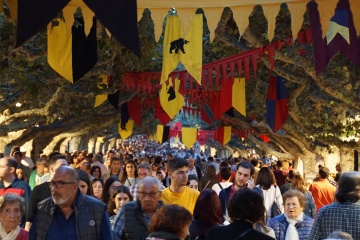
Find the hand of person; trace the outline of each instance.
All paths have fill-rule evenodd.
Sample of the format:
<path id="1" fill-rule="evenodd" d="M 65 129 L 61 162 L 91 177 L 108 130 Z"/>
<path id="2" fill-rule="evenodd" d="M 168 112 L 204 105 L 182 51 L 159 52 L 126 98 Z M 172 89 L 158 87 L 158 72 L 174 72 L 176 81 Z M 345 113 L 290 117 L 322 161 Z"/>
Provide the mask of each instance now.
<path id="1" fill-rule="evenodd" d="M 253 189 L 255 187 L 255 183 L 253 178 L 251 177 L 246 183 L 248 188 L 251 189 Z"/>

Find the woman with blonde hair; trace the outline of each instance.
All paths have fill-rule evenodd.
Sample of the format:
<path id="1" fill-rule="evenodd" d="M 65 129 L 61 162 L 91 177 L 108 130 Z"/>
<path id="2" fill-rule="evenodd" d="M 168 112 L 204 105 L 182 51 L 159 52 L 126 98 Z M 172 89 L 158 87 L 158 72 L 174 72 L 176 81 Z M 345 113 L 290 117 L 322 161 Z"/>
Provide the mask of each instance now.
<path id="1" fill-rule="evenodd" d="M 304 194 L 306 200 L 306 204 L 304 208 L 304 214 L 312 218 L 314 218 L 316 213 L 316 206 L 311 192 L 307 190 L 306 185 L 305 187 L 305 182 L 302 176 L 298 174 L 294 176 L 291 183 L 291 187 L 292 189 L 296 189 L 302 193 Z"/>

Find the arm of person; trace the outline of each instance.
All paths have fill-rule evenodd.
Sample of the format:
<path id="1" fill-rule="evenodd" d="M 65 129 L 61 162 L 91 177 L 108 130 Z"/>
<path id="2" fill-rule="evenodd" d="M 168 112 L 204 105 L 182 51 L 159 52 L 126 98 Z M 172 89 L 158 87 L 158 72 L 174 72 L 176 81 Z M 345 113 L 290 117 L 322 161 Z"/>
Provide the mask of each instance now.
<path id="1" fill-rule="evenodd" d="M 123 233 L 124 229 L 124 212 L 122 208 L 121 207 L 120 211 L 116 217 L 114 225 L 112 229 L 112 239 L 115 240 L 121 240 L 121 237 Z"/>
<path id="2" fill-rule="evenodd" d="M 282 196 L 280 190 L 280 188 L 278 187 L 275 188 L 276 194 L 276 202 L 282 213 L 284 213 L 284 209 Z"/>
<path id="3" fill-rule="evenodd" d="M 99 239 L 102 240 L 111 240 L 112 238 L 111 232 L 111 228 L 109 218 L 108 213 L 105 211 L 103 215 L 100 228 L 100 232 Z"/>
<path id="4" fill-rule="evenodd" d="M 34 188 L 30 196 L 30 198 L 29 205 L 27 209 L 28 209 L 26 222 L 25 229 L 27 231 L 29 231 L 33 220 L 35 215 L 36 210 L 37 200 L 36 199 L 38 195 L 37 190 L 37 188 Z"/>

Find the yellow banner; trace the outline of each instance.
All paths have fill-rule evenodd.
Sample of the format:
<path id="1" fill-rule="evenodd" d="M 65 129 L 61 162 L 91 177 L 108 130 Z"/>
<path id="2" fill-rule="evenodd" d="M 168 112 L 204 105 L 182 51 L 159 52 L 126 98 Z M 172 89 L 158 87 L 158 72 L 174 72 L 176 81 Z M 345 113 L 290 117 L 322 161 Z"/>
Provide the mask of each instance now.
<path id="1" fill-rule="evenodd" d="M 187 148 L 191 148 L 196 142 L 197 140 L 197 128 L 194 128 L 182 127 L 182 142 Z"/>
<path id="2" fill-rule="evenodd" d="M 246 116 L 246 104 L 245 85 L 245 78 L 234 78 L 234 81 L 232 91 L 232 106 L 243 115 Z"/>

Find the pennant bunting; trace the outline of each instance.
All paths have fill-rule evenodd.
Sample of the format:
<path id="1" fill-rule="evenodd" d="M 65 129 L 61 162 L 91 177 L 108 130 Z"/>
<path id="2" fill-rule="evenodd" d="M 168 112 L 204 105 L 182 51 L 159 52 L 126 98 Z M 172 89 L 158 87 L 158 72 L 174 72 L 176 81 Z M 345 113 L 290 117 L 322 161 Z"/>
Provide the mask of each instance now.
<path id="1" fill-rule="evenodd" d="M 170 130 L 170 126 L 157 125 L 157 129 L 156 136 L 157 141 L 161 144 L 167 141 L 168 141 L 169 137 Z"/>
<path id="2" fill-rule="evenodd" d="M 206 132 L 201 130 L 199 131 L 198 132 L 197 141 L 202 147 L 205 143 L 206 145 L 207 140 L 206 136 Z"/>
<path id="3" fill-rule="evenodd" d="M 162 124 L 165 125 L 169 122 L 171 121 L 171 119 L 168 115 L 163 109 L 161 106 L 160 99 L 158 98 L 156 98 L 155 109 L 155 113 L 154 118 L 157 119 L 155 118 L 159 119 Z"/>
<path id="4" fill-rule="evenodd" d="M 98 107 L 99 106 L 104 102 L 107 100 L 108 95 L 106 94 L 98 94 L 100 95 L 96 95 L 95 99 L 94 108 Z M 102 81 L 97 83 L 97 85 L 99 89 L 103 89 L 108 87 L 108 76 L 106 75 L 101 75 L 100 77 Z"/>
<path id="5" fill-rule="evenodd" d="M 71 1 L 69 0 L 60 0 L 56 1 L 42 0 L 33 1 L 25 0 L 18 0 L 18 13 L 16 37 L 16 42 L 15 47 L 19 47 L 21 45 L 27 40 L 32 37 L 56 17 L 59 12 Z"/>
<path id="6" fill-rule="evenodd" d="M 266 143 L 268 143 L 270 139 L 267 135 L 263 134 L 262 134 L 258 136 L 260 139 Z"/>
<path id="7" fill-rule="evenodd" d="M 222 126 L 218 128 L 217 133 L 217 138 L 218 142 L 222 145 L 226 145 L 231 139 L 231 126 Z"/>
<path id="8" fill-rule="evenodd" d="M 120 136 L 123 140 L 126 139 L 132 135 L 133 125 L 134 127 L 134 121 L 130 119 L 129 119 L 126 124 L 125 126 L 121 126 L 122 123 L 119 123 L 118 127 L 118 131 Z"/>
<path id="9" fill-rule="evenodd" d="M 183 107 L 184 103 L 184 97 L 178 92 L 180 85 L 180 81 L 177 77 L 174 82 L 171 77 L 168 82 L 170 83 L 167 87 L 166 83 L 162 83 L 162 88 L 159 94 L 160 101 L 162 108 L 168 115 L 171 119 L 175 117 L 175 116 L 180 110 Z"/>
<path id="10" fill-rule="evenodd" d="M 273 132 L 277 132 L 285 122 L 288 116 L 288 91 L 284 83 L 285 79 L 280 77 L 274 76 L 270 77 L 268 89 L 266 104 L 266 120 Z"/>
<path id="11" fill-rule="evenodd" d="M 182 127 L 182 143 L 189 149 L 196 143 L 197 139 L 197 128 Z"/>
<path id="12" fill-rule="evenodd" d="M 83 0 L 86 4 L 95 14 L 99 19 L 104 26 L 108 29 L 115 38 L 138 56 L 140 56 L 140 48 L 138 34 L 137 11 L 137 2 L 133 0 Z"/>
<path id="13" fill-rule="evenodd" d="M 323 40 L 323 30 L 320 21 L 320 15 L 318 9 L 318 4 L 314 1 L 309 2 L 309 12 L 311 24 L 313 43 L 313 47 L 315 62 L 315 70 L 317 75 L 324 71 L 330 59 L 338 52 L 344 55 L 356 65 L 360 66 L 360 44 L 355 29 L 353 15 L 350 9 L 349 0 L 339 0 L 333 16 L 330 20 L 330 24 Z"/>
<path id="14" fill-rule="evenodd" d="M 141 127 L 142 126 L 141 111 L 142 110 L 141 99 L 137 97 L 133 97 L 130 101 L 129 100 L 127 104 L 128 106 L 128 111 L 130 116 L 134 121 L 137 125 Z"/>
<path id="15" fill-rule="evenodd" d="M 234 78 L 234 81 L 232 89 L 232 106 L 240 113 L 244 116 L 246 116 L 246 104 L 245 85 L 245 78 Z"/>
<path id="16" fill-rule="evenodd" d="M 126 127 L 126 125 L 130 118 L 129 110 L 128 109 L 128 103 L 126 102 L 121 105 L 121 120 L 120 125 L 121 129 L 125 129 Z"/>
<path id="17" fill-rule="evenodd" d="M 67 30 L 64 18 L 57 18 L 48 25 L 48 62 L 51 67 L 64 78 L 72 83 L 74 83 L 82 77 L 89 71 L 90 71 L 97 62 L 97 47 L 96 24 L 96 20 L 94 17 L 90 32 L 88 36 L 85 35 L 85 28 L 83 19 L 79 18 L 74 19 L 76 23 L 72 26 L 70 34 Z"/>
<path id="18" fill-rule="evenodd" d="M 193 20 L 191 25 L 190 30 L 185 38 L 184 42 L 183 47 L 185 51 L 184 52 L 180 51 L 180 60 L 187 70 L 190 75 L 196 80 L 199 85 L 201 85 L 202 70 L 202 66 L 203 32 L 203 14 L 196 14 Z"/>
<path id="19" fill-rule="evenodd" d="M 166 20 L 165 32 L 164 34 L 163 57 L 162 72 L 160 84 L 165 83 L 168 79 L 170 73 L 178 66 L 179 60 L 179 56 L 180 52 L 185 52 L 184 47 L 185 44 L 188 44 L 189 41 L 184 39 L 182 30 L 180 20 L 178 15 L 174 15 L 172 16 L 168 16 Z"/>

